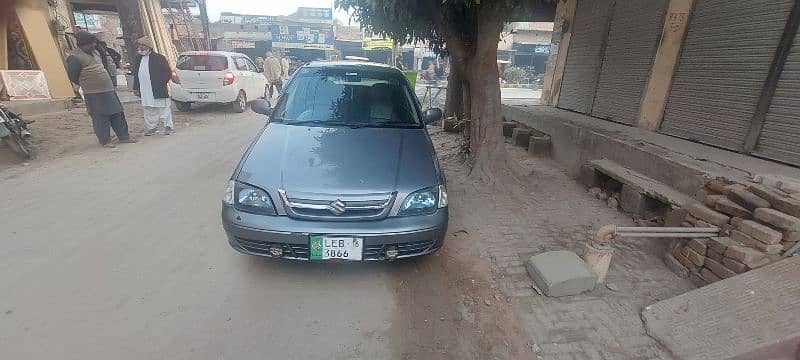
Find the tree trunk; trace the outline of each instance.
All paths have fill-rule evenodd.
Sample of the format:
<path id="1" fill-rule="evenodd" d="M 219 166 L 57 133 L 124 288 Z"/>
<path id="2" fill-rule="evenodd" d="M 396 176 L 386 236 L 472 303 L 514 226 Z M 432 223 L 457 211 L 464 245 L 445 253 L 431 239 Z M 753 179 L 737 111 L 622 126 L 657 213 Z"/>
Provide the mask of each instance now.
<path id="1" fill-rule="evenodd" d="M 445 114 L 445 120 L 449 117 L 455 117 L 459 119 L 464 119 L 463 114 L 464 107 L 462 86 L 464 81 L 463 70 L 454 64 L 454 62 L 451 57 L 450 73 L 448 77 L 448 86 L 446 91 Z"/>
<path id="2" fill-rule="evenodd" d="M 498 71 L 497 66 L 497 46 L 502 23 L 493 11 L 489 11 L 482 15 L 478 24 L 478 35 L 475 47 L 475 55 L 470 61 L 469 87 L 471 98 L 471 130 L 470 141 L 471 153 L 474 158 L 473 173 L 486 181 L 495 181 L 497 176 L 508 171 L 507 160 L 502 133 L 501 103 Z"/>
<path id="3" fill-rule="evenodd" d="M 137 48 L 135 41 L 142 36 L 143 36 L 144 32 L 141 20 L 141 14 L 137 1 L 121 0 L 115 0 L 114 3 L 116 5 L 120 21 L 120 25 L 123 32 L 123 37 L 126 47 L 126 52 L 129 62 L 132 62 L 136 55 Z"/>

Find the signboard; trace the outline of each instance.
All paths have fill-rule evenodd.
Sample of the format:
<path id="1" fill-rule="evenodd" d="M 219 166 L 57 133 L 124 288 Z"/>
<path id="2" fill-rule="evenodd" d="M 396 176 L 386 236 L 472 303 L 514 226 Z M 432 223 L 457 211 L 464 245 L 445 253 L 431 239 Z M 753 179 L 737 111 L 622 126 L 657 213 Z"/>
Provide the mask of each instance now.
<path id="1" fill-rule="evenodd" d="M 534 49 L 534 53 L 538 55 L 548 55 L 550 51 L 550 45 L 536 45 Z"/>
<path id="2" fill-rule="evenodd" d="M 231 40 L 231 47 L 235 49 L 246 49 L 255 48 L 255 41 L 241 40 Z"/>
<path id="3" fill-rule="evenodd" d="M 388 40 L 379 35 L 373 35 L 369 38 L 363 39 L 362 44 L 362 49 L 365 50 L 388 49 L 392 49 L 394 44 L 393 40 Z"/>
<path id="4" fill-rule="evenodd" d="M 232 14 L 228 13 L 220 16 L 220 23 L 227 24 L 244 24 L 267 25 L 272 24 L 277 21 L 278 17 L 274 16 L 256 15 L 242 15 Z"/>
<path id="5" fill-rule="evenodd" d="M 100 23 L 99 16 L 92 14 L 86 14 L 79 12 L 73 12 L 75 20 L 75 24 L 80 27 L 84 29 L 89 29 L 96 30 L 101 28 Z"/>
<path id="6" fill-rule="evenodd" d="M 332 8 L 317 8 L 303 7 L 299 7 L 294 17 L 296 20 L 300 21 L 309 22 L 328 23 L 333 24 Z"/>
<path id="7" fill-rule="evenodd" d="M 269 25 L 269 31 L 272 36 L 272 46 L 280 48 L 305 48 L 309 49 L 334 50 L 334 35 L 332 26 L 318 25 L 311 25 L 307 26 L 299 25 Z"/>
<path id="8" fill-rule="evenodd" d="M 520 54 L 529 54 L 544 55 L 548 55 L 550 51 L 550 44 L 534 44 L 520 43 L 514 42 L 511 48 L 516 51 Z"/>

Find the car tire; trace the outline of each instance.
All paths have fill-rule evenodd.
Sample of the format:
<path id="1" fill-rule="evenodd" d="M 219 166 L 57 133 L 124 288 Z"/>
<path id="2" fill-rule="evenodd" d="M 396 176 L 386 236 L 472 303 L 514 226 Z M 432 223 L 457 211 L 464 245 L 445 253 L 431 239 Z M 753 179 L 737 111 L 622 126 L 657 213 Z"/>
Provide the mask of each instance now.
<path id="1" fill-rule="evenodd" d="M 187 112 L 191 110 L 192 103 L 190 102 L 188 102 L 174 101 L 178 110 L 182 112 Z"/>
<path id="2" fill-rule="evenodd" d="M 233 102 L 232 107 L 233 105 L 233 110 L 238 113 L 242 113 L 246 111 L 247 107 L 247 100 L 245 92 L 242 90 L 240 90 L 236 100 Z"/>

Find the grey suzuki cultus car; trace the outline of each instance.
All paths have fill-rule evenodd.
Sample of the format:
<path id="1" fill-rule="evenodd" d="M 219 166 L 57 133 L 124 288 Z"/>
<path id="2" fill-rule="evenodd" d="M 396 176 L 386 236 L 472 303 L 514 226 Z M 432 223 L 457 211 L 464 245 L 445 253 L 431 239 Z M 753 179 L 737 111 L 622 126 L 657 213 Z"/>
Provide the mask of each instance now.
<path id="1" fill-rule="evenodd" d="M 386 260 L 424 255 L 438 250 L 442 245 L 448 222 L 447 196 L 444 177 L 425 125 L 442 117 L 441 110 L 433 108 L 423 112 L 407 80 L 399 70 L 385 65 L 354 62 L 321 62 L 308 64 L 296 71 L 272 109 L 266 99 L 253 102 L 252 110 L 268 116 L 268 122 L 243 156 L 225 191 L 222 213 L 222 221 L 231 246 L 243 253 L 270 257 L 309 260 Z"/>

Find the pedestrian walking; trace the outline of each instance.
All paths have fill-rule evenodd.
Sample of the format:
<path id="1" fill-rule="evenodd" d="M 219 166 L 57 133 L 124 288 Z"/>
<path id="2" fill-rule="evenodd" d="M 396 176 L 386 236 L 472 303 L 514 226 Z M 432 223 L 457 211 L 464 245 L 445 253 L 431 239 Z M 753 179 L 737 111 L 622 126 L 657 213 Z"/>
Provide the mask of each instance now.
<path id="1" fill-rule="evenodd" d="M 124 111 L 108 72 L 104 65 L 100 54 L 96 49 L 98 40 L 93 34 L 83 31 L 78 31 L 75 36 L 78 47 L 71 52 L 67 59 L 67 70 L 70 81 L 81 88 L 87 111 L 91 118 L 94 132 L 101 146 L 111 148 L 116 147 L 111 142 L 110 129 L 113 129 L 120 143 L 133 143 L 137 141 L 130 137 Z"/>
<path id="2" fill-rule="evenodd" d="M 133 87 L 135 94 L 141 98 L 146 129 L 145 137 L 155 135 L 159 121 L 164 122 L 164 135 L 171 135 L 174 129 L 172 118 L 171 102 L 168 91 L 167 84 L 171 78 L 172 70 L 165 57 L 153 51 L 154 45 L 148 36 L 137 39 L 137 56 L 133 64 L 134 83 Z"/>
<path id="3" fill-rule="evenodd" d="M 281 61 L 277 57 L 272 51 L 267 51 L 265 61 L 264 63 L 265 69 L 264 73 L 267 79 L 268 83 L 268 87 L 270 98 L 274 97 L 273 96 L 273 86 L 277 88 L 277 92 L 280 93 L 282 89 L 282 77 L 283 73 Z"/>

